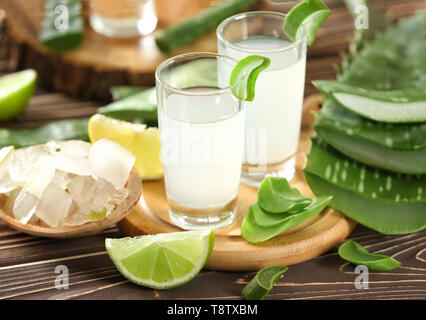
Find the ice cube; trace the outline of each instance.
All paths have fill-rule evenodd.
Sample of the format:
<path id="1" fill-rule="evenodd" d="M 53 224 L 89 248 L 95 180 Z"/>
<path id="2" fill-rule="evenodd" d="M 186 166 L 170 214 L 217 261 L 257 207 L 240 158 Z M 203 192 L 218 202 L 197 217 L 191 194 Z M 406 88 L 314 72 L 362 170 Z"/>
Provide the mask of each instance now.
<path id="1" fill-rule="evenodd" d="M 123 188 L 128 179 L 131 170 L 135 162 L 135 158 L 132 153 L 116 142 L 106 139 L 100 139 L 93 144 L 90 150 L 89 155 L 90 168 L 95 176 L 103 178 L 114 184 L 117 188 Z"/>
<path id="2" fill-rule="evenodd" d="M 36 210 L 35 214 L 42 220 L 51 227 L 56 228 L 62 226 L 65 218 L 69 212 L 72 202 L 72 198 L 70 194 L 63 190 L 58 186 L 52 183 L 50 183 L 45 190 L 41 198 Z"/>
<path id="3" fill-rule="evenodd" d="M 25 224 L 30 220 L 36 211 L 39 200 L 37 197 L 25 190 L 21 190 L 17 196 L 14 202 L 13 208 L 13 212 L 15 219 Z"/>

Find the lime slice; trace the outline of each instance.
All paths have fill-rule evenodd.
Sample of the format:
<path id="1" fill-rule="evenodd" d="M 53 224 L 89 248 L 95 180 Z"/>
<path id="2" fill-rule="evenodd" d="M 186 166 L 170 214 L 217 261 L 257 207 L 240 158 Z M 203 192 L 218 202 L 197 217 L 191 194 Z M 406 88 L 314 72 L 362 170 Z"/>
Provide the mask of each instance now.
<path id="1" fill-rule="evenodd" d="M 320 0 L 304 0 L 304 1 L 293 7 L 289 12 L 283 24 L 283 32 L 294 42 L 301 37 L 304 32 L 309 46 L 315 41 L 316 33 L 319 27 L 327 18 L 331 14 L 331 10 Z"/>
<path id="2" fill-rule="evenodd" d="M 242 296 L 247 300 L 263 300 L 264 298 L 269 292 L 273 287 L 275 283 L 288 269 L 287 267 L 283 266 L 272 266 L 263 269 L 259 271 L 253 279 L 243 288 L 242 292 Z"/>
<path id="3" fill-rule="evenodd" d="M 271 64 L 271 60 L 268 58 L 256 55 L 251 55 L 242 59 L 236 64 L 231 73 L 230 80 L 230 86 L 234 87 L 231 89 L 234 96 L 241 100 L 248 101 L 253 101 L 255 96 L 255 84 L 260 72 L 264 70 Z"/>
<path id="4" fill-rule="evenodd" d="M 37 75 L 36 71 L 31 69 L 26 70 L 6 75 L 0 78 L 0 121 L 7 121 L 12 119 L 24 112 L 28 104 L 28 102 L 34 91 L 36 83 Z"/>
<path id="5" fill-rule="evenodd" d="M 118 143 L 130 151 L 136 158 L 135 167 L 141 177 L 146 180 L 157 179 L 162 177 L 163 173 L 163 168 L 160 159 L 160 148 L 161 148 L 158 128 L 148 128 L 142 124 L 135 124 L 128 122 L 110 118 L 96 113 L 89 121 L 88 129 L 90 140 L 92 143 L 103 138 L 109 139 Z"/>
<path id="6" fill-rule="evenodd" d="M 123 276 L 135 283 L 144 286 L 156 289 L 166 289 L 179 286 L 193 279 L 201 270 L 204 266 L 212 250 L 214 243 L 214 235 L 212 231 L 188 231 L 186 232 L 179 232 L 162 234 L 141 236 L 132 238 L 112 239 L 106 238 L 105 245 L 108 253 L 112 261 Z"/>

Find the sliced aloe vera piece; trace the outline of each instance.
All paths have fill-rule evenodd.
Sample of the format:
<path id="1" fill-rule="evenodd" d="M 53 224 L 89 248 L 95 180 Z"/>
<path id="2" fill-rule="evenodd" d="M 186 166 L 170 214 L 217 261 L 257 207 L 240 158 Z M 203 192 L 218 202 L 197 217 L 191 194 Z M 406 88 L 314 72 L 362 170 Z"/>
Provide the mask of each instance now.
<path id="1" fill-rule="evenodd" d="M 367 266 L 369 270 L 376 271 L 385 271 L 392 270 L 399 267 L 402 264 L 394 258 L 384 255 L 372 254 L 366 249 L 355 241 L 349 240 L 344 243 L 339 247 L 338 252 L 340 256 L 345 260 L 357 265 L 363 265 Z"/>
<path id="2" fill-rule="evenodd" d="M 326 100 L 321 111 L 317 116 L 314 126 L 315 132 L 335 148 L 349 157 L 366 164 L 396 172 L 411 174 L 422 174 L 426 173 L 426 124 L 414 124 L 410 125 L 404 124 L 387 124 L 370 121 L 363 118 L 341 107 L 331 100 Z"/>
<path id="3" fill-rule="evenodd" d="M 330 205 L 361 224 L 380 232 L 388 234 L 402 234 L 416 232 L 426 227 L 426 176 L 422 175 L 417 176 L 396 174 L 363 165 L 342 155 L 317 138 L 313 142 L 306 166 L 304 170 L 306 179 L 311 189 L 317 196 L 326 195 L 333 195 Z"/>
<path id="4" fill-rule="evenodd" d="M 310 45 L 315 41 L 317 31 L 319 27 L 327 18 L 331 13 L 330 9 L 320 0 L 305 0 L 294 6 L 289 12 L 283 24 L 283 31 L 293 42 L 305 35 L 307 40 L 307 44 Z"/>
<path id="5" fill-rule="evenodd" d="M 362 116 L 372 120 L 384 122 L 399 123 L 421 122 L 426 121 L 426 88 L 414 88 L 398 90 L 372 90 L 356 87 L 333 81 L 318 80 L 312 83 L 322 92 L 331 96 L 342 106 Z"/>
<path id="6" fill-rule="evenodd" d="M 283 274 L 289 269 L 284 266 L 272 266 L 263 269 L 259 271 L 253 279 L 243 288 L 242 293 L 243 298 L 247 300 L 263 300 L 273 287 L 276 281 L 283 276 Z"/>
<path id="7" fill-rule="evenodd" d="M 255 84 L 260 72 L 268 68 L 272 61 L 268 58 L 256 55 L 251 55 L 242 59 L 236 64 L 231 73 L 230 78 L 230 85 L 234 87 L 231 89 L 234 96 L 241 100 L 248 101 L 253 101 L 255 96 Z"/>
<path id="8" fill-rule="evenodd" d="M 305 208 L 311 204 L 312 199 L 304 197 L 297 189 L 291 187 L 286 179 L 270 177 L 266 177 L 263 181 L 258 190 L 258 202 L 262 209 L 274 213 L 281 213 L 283 212 L 300 210 Z"/>
<path id="9" fill-rule="evenodd" d="M 268 226 L 259 225 L 256 221 L 256 215 L 258 220 L 263 218 L 266 214 L 258 204 L 256 203 L 250 207 L 243 221 L 241 229 L 242 237 L 247 241 L 251 243 L 257 243 L 265 241 L 274 237 L 285 231 L 290 229 L 302 223 L 321 212 L 326 207 L 330 200 L 330 197 L 326 196 L 314 200 L 310 206 L 299 212 L 292 214 L 285 214 L 285 216 L 274 214 L 269 215 L 275 215 L 278 217 L 276 218 L 269 216 L 269 219 L 263 224 L 275 223 L 275 224 Z M 276 221 L 280 216 L 283 220 Z"/>

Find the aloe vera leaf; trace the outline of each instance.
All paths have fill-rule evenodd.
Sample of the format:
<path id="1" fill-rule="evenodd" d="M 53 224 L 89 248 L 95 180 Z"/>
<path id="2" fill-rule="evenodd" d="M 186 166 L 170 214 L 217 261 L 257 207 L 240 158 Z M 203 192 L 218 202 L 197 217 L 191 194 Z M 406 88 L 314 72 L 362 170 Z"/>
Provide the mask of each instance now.
<path id="1" fill-rule="evenodd" d="M 397 150 L 357 139 L 355 137 L 340 133 L 332 128 L 325 127 L 318 125 L 315 129 L 316 133 L 328 143 L 350 158 L 354 159 L 368 165 L 387 170 L 399 173 L 414 174 L 426 174 L 426 148 L 418 150 L 409 151 L 403 150 Z"/>
<path id="2" fill-rule="evenodd" d="M 126 121 L 132 121 L 136 119 L 140 119 L 140 122 L 156 125 L 157 121 L 157 103 L 155 87 L 154 88 L 150 88 L 111 103 L 98 109 L 97 112 L 106 116 Z"/>
<path id="3" fill-rule="evenodd" d="M 225 0 L 206 9 L 185 21 L 179 24 L 171 26 L 165 29 L 160 31 L 156 34 L 155 41 L 158 48 L 165 53 L 169 53 L 183 46 L 192 42 L 202 35 L 213 29 L 226 18 L 231 16 L 248 8 L 255 4 L 259 0 Z"/>
<path id="4" fill-rule="evenodd" d="M 114 86 L 109 89 L 113 99 L 116 101 L 128 97 L 146 90 L 150 89 L 151 87 L 128 86 L 127 86 Z"/>
<path id="5" fill-rule="evenodd" d="M 426 88 L 426 54 L 426 43 L 424 31 L 426 28 L 426 12 L 420 12 L 402 20 L 396 25 L 389 28 L 382 34 L 376 36 L 375 40 L 368 44 L 354 57 L 349 65 L 344 68 L 338 78 L 339 81 L 352 86 L 378 90 L 385 90 L 415 88 Z"/>
<path id="6" fill-rule="evenodd" d="M 269 292 L 273 287 L 275 283 L 288 269 L 287 267 L 283 266 L 271 266 L 261 269 L 256 275 L 242 290 L 242 295 L 245 300 L 263 300 L 264 298 Z"/>
<path id="7" fill-rule="evenodd" d="M 386 255 L 372 254 L 366 249 L 355 241 L 349 240 L 344 243 L 340 246 L 338 250 L 339 256 L 345 260 L 357 265 L 363 265 L 367 266 L 369 270 L 376 271 L 385 271 L 392 270 L 401 266 L 401 263 L 395 259 Z"/>
<path id="8" fill-rule="evenodd" d="M 264 227 L 273 227 L 289 223 L 291 219 L 297 219 L 299 214 L 303 214 L 307 216 L 311 214 L 310 212 L 319 212 L 331 201 L 331 197 L 326 197 L 311 198 L 310 205 L 298 211 L 292 211 L 280 213 L 281 214 L 267 212 L 260 207 L 261 210 L 255 210 L 254 218 L 254 222 L 259 226 Z"/>
<path id="9" fill-rule="evenodd" d="M 61 52 L 73 50 L 77 48 L 82 44 L 84 28 L 83 21 L 81 14 L 81 2 L 78 0 L 47 0 L 45 3 L 45 15 L 38 36 L 40 43 L 46 47 L 54 51 Z M 65 18 L 61 19 L 62 15 Z"/>
<path id="10" fill-rule="evenodd" d="M 349 86 L 343 83 L 332 81 L 319 80 L 312 83 L 323 93 L 332 97 L 342 106 L 362 116 L 372 120 L 384 122 L 399 123 L 421 122 L 426 121 L 426 88 L 414 88 L 398 90 L 371 90 L 363 88 Z"/>
<path id="11" fill-rule="evenodd" d="M 305 177 L 311 189 L 316 195 L 329 194 L 334 196 L 329 206 L 341 212 L 352 219 L 365 226 L 372 229 L 385 234 L 405 234 L 412 233 L 423 230 L 426 226 L 426 203 L 397 202 L 372 200 L 361 196 L 354 192 L 349 191 L 339 187 L 316 175 L 305 171 Z"/>
<path id="12" fill-rule="evenodd" d="M 421 174 L 426 173 L 426 157 L 424 157 L 426 150 L 426 124 L 414 124 L 410 125 L 404 124 L 387 124 L 367 120 L 352 112 L 345 109 L 332 100 L 328 99 L 324 104 L 321 112 L 317 114 L 314 126 L 315 132 L 335 148 L 349 157 L 366 164 L 397 172 L 412 174 Z"/>
<path id="13" fill-rule="evenodd" d="M 46 143 L 53 140 L 57 141 L 70 140 L 80 140 L 89 141 L 88 132 L 88 119 L 71 119 L 53 122 L 49 124 L 40 127 L 24 129 L 14 129 L 0 128 L 0 147 L 12 145 L 16 148 L 21 148 L 34 145 Z"/>
<path id="14" fill-rule="evenodd" d="M 414 232 L 421 230 L 426 227 L 426 175 L 408 175 L 396 174 L 363 165 L 340 154 L 324 142 L 316 138 L 313 142 L 311 151 L 308 157 L 308 161 L 304 171 L 306 179 L 311 189 L 317 196 L 326 195 L 333 195 L 330 206 L 362 224 L 377 231 L 388 234 L 402 234 Z"/>
<path id="15" fill-rule="evenodd" d="M 342 107 L 332 100 L 327 99 L 324 103 L 320 113 L 319 113 L 314 126 L 333 128 L 338 132 L 357 139 L 395 150 L 403 150 L 407 151 L 423 149 L 426 148 L 426 127 L 425 123 L 419 124 L 395 124 L 383 123 L 367 120 L 352 112 Z"/>
<path id="16" fill-rule="evenodd" d="M 340 187 L 356 193 L 373 200 L 377 199 L 395 202 L 426 202 L 426 175 L 407 175 L 394 173 L 367 166 L 346 157 L 317 137 L 312 140 L 312 146 L 305 169 L 309 172 L 315 174 Z"/>
<path id="17" fill-rule="evenodd" d="M 263 181 L 258 190 L 258 202 L 262 209 L 272 213 L 279 213 L 304 209 L 312 203 L 312 199 L 304 197 L 297 189 L 291 187 L 286 179 L 273 177 L 266 177 Z"/>
<path id="18" fill-rule="evenodd" d="M 257 224 L 255 218 L 256 215 L 263 209 L 256 203 L 249 208 L 243 221 L 241 229 L 242 237 L 247 241 L 251 243 L 257 243 L 265 241 L 274 237 L 304 222 L 310 218 L 320 213 L 328 204 L 331 198 L 332 197 L 326 196 L 317 199 L 319 200 L 304 210 L 289 216 L 282 221 L 279 224 L 266 227 Z"/>
<path id="19" fill-rule="evenodd" d="M 359 161 L 365 164 L 396 172 L 411 174 L 421 174 L 426 173 L 426 124 L 406 125 L 407 124 L 394 125 L 375 122 L 366 120 L 355 114 L 341 107 L 331 100 L 326 100 L 320 113 L 318 113 L 314 124 L 314 128 L 318 135 L 338 150 L 349 157 Z"/>

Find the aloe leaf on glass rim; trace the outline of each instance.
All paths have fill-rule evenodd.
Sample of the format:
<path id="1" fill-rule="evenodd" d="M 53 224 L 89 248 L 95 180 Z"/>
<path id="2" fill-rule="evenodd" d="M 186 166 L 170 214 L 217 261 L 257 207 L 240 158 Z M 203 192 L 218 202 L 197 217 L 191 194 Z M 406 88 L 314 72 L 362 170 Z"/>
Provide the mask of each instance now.
<path id="1" fill-rule="evenodd" d="M 395 125 L 376 122 L 365 119 L 354 113 L 345 109 L 329 98 L 324 103 L 321 112 L 316 114 L 314 128 L 317 134 L 328 143 L 347 156 L 368 165 L 395 172 L 411 174 L 426 174 L 426 124 L 403 124 Z"/>
<path id="2" fill-rule="evenodd" d="M 387 234 L 404 234 L 419 231 L 426 227 L 426 175 L 410 175 L 398 174 L 363 165 L 341 154 L 316 136 L 312 141 L 312 145 L 304 171 L 306 180 L 311 189 L 317 196 L 326 195 L 333 195 L 329 206 L 343 213 L 359 223 L 377 231 Z"/>
<path id="3" fill-rule="evenodd" d="M 389 256 L 385 255 L 373 254 L 356 242 L 351 240 L 349 240 L 340 245 L 338 250 L 339 256 L 344 259 L 356 265 L 365 265 L 369 270 L 376 271 L 385 271 L 392 270 L 401 266 L 401 263 L 395 259 Z"/>
<path id="4" fill-rule="evenodd" d="M 350 86 L 343 83 L 332 81 L 318 80 L 313 82 L 316 88 L 325 94 L 330 96 L 342 106 L 366 118 L 376 121 L 394 123 L 413 123 L 426 121 L 426 87 L 418 88 L 412 88 L 397 90 L 371 90 L 359 87 Z"/>

